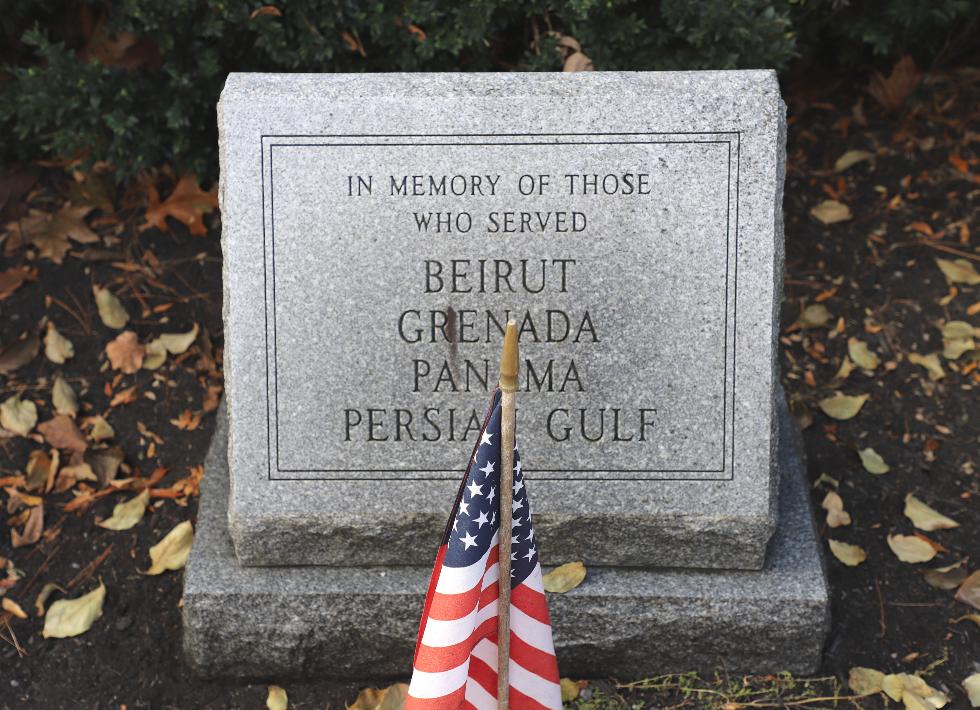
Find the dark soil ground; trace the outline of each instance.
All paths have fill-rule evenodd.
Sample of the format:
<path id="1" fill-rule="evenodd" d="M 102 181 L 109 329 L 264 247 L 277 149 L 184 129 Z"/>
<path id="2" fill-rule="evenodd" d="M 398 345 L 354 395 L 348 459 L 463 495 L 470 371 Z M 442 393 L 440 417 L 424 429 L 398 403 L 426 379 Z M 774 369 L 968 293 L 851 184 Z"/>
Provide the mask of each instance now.
<path id="1" fill-rule="evenodd" d="M 962 561 L 971 573 L 980 561 L 979 372 L 974 358 L 940 359 L 946 377 L 937 381 L 907 356 L 943 351 L 941 325 L 954 319 L 980 324 L 980 287 L 948 283 L 935 259 L 980 260 L 975 241 L 980 193 L 978 71 L 958 71 L 922 82 L 898 111 L 886 112 L 859 87 L 797 83 L 785 87 L 790 113 L 786 198 L 787 270 L 780 360 L 787 390 L 804 429 L 814 505 L 822 536 L 862 546 L 868 561 L 849 568 L 827 553 L 834 622 L 820 676 L 811 680 L 787 677 L 665 676 L 624 687 L 607 678 L 585 684 L 578 707 L 883 707 L 882 695 L 854 700 L 846 681 L 853 666 L 918 674 L 951 697 L 950 707 L 968 707 L 960 682 L 980 668 L 980 625 L 958 619 L 975 610 L 926 582 L 921 570 Z M 60 265 L 31 248 L 6 249 L 0 270 L 25 265 L 37 275 L 0 302 L 0 343 L 9 344 L 26 331 L 43 336 L 45 318 L 74 343 L 75 356 L 61 366 L 40 355 L 0 380 L 0 401 L 18 392 L 37 402 L 40 423 L 51 417 L 51 382 L 58 371 L 72 384 L 84 405 L 78 419 L 103 414 L 113 427 L 127 466 L 117 475 L 137 490 L 162 465 L 167 474 L 152 486 L 154 504 L 140 523 L 126 532 L 107 531 L 93 524 L 131 493 L 106 495 L 76 513 L 62 510 L 82 489 L 45 493 L 44 536 L 35 544 L 14 548 L 6 525 L 0 531 L 0 580 L 8 578 L 6 597 L 20 603 L 30 618 L 0 615 L 0 708 L 264 708 L 266 685 L 233 685 L 195 680 L 181 660 L 181 572 L 146 577 L 148 550 L 179 522 L 196 517 L 194 491 L 167 492 L 202 462 L 213 424 L 214 395 L 220 382 L 221 310 L 219 223 L 211 214 L 208 235 L 200 238 L 172 219 L 169 232 L 137 229 L 143 212 L 132 194 L 104 196 L 98 180 L 79 183 L 61 169 L 44 168 L 37 183 L 22 190 L 9 181 L 0 188 L 1 224 L 26 217 L 28 207 L 52 212 L 81 187 L 96 209 L 87 218 L 103 244 L 75 244 Z M 162 332 L 185 332 L 196 322 L 209 337 L 156 370 L 124 375 L 108 366 L 104 346 L 117 335 L 98 319 L 91 285 L 109 286 L 128 308 L 141 343 Z M 71 639 L 44 639 L 33 601 L 46 583 L 58 583 L 73 597 L 96 588 L 100 579 L 108 589 L 103 614 L 88 632 Z M 916 532 L 902 507 L 909 492 L 958 522 L 959 528 L 923 533 L 943 550 L 928 564 L 902 563 L 888 547 L 887 534 Z M 357 686 L 283 681 L 293 708 L 343 707 L 357 696 Z M 15 487 L 32 451 L 47 447 L 37 438 L 0 438 L 0 479 Z M 828 418 L 816 404 L 834 391 L 870 395 L 858 416 L 844 422 Z M 882 360 L 873 374 L 858 369 L 835 380 L 852 336 L 865 342 Z M 824 226 L 809 211 L 828 198 L 849 205 L 853 217 Z M 830 529 L 820 502 L 836 489 L 853 523 Z M 856 451 L 872 446 L 891 467 L 884 476 L 866 473 Z M 823 325 L 803 329 L 794 325 L 804 308 L 821 302 L 831 315 Z M 848 150 L 870 151 L 873 157 L 837 173 L 833 163 Z M 157 179 L 165 194 L 174 181 L 163 174 Z M 14 510 L 6 522 L 21 525 Z"/>

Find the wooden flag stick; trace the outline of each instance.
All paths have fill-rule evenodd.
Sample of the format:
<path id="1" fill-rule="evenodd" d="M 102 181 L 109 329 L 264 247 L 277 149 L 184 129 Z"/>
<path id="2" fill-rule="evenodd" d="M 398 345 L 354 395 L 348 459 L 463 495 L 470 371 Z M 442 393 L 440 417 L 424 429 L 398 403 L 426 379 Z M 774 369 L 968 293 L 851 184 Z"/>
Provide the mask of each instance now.
<path id="1" fill-rule="evenodd" d="M 517 325 L 512 319 L 507 324 L 500 364 L 499 387 L 501 391 L 501 446 L 499 506 L 499 521 L 498 640 L 498 709 L 507 710 L 509 703 L 509 682 L 511 566 L 513 476 L 515 441 L 516 396 L 519 361 Z"/>

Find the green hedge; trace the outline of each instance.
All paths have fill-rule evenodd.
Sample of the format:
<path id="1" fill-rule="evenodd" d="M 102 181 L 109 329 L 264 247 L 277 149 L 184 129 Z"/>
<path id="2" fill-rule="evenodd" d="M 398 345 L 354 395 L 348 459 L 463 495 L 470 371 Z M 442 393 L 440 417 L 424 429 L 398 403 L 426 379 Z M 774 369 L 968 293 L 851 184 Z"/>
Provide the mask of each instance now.
<path id="1" fill-rule="evenodd" d="M 53 158 L 109 161 L 122 180 L 163 163 L 210 178 L 216 174 L 215 102 L 228 71 L 316 72 L 560 70 L 554 32 L 575 37 L 598 69 L 671 69 L 769 67 L 785 70 L 794 60 L 830 71 L 888 63 L 903 52 L 912 52 L 922 66 L 951 54 L 976 25 L 979 4 L 973 0 L 885 0 L 870 2 L 839 0 L 532 0 L 528 2 L 501 0 L 267 0 L 269 4 L 228 0 L 122 0 L 112 3 L 77 0 L 21 0 L 6 4 L 0 17 L 0 117 L 4 161 Z"/>

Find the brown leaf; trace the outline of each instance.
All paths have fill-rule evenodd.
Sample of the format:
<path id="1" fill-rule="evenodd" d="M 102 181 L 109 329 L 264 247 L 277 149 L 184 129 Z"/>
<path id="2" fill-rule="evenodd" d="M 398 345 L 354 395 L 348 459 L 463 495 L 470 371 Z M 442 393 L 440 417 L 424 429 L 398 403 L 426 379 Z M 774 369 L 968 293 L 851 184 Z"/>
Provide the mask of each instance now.
<path id="1" fill-rule="evenodd" d="M 36 271 L 31 270 L 24 266 L 12 267 L 0 272 L 0 300 L 4 300 L 14 293 L 27 279 L 36 279 L 37 275 Z"/>
<path id="2" fill-rule="evenodd" d="M 966 579 L 960 587 L 955 596 L 956 600 L 980 610 L 980 571 L 975 571 Z"/>
<path id="3" fill-rule="evenodd" d="M 59 414 L 36 427 L 50 445 L 58 449 L 81 453 L 86 450 L 87 444 L 79 429 L 72 418 L 63 414 Z"/>
<path id="4" fill-rule="evenodd" d="M 110 481 L 114 480 L 118 472 L 119 467 L 124 459 L 124 454 L 120 446 L 115 446 L 110 448 L 102 450 L 89 450 L 85 455 L 85 461 L 91 468 L 96 475 L 101 487 L 108 485 Z"/>
<path id="5" fill-rule="evenodd" d="M 913 59 L 905 54 L 894 66 L 892 72 L 887 78 L 878 72 L 874 72 L 867 91 L 887 111 L 897 111 L 903 107 L 907 98 L 920 81 L 921 76 Z"/>
<path id="6" fill-rule="evenodd" d="M 135 401 L 137 397 L 136 386 L 131 386 L 120 391 L 114 395 L 110 402 L 110 408 L 115 408 L 124 404 L 129 404 Z"/>
<path id="7" fill-rule="evenodd" d="M 47 489 L 48 482 L 53 480 L 54 475 L 58 469 L 59 457 L 56 449 L 50 456 L 44 451 L 39 449 L 30 452 L 25 470 L 27 488 L 31 490 Z"/>
<path id="8" fill-rule="evenodd" d="M 92 210 L 91 206 L 72 207 L 70 203 L 66 203 L 60 210 L 52 215 L 48 230 L 54 233 L 65 236 L 76 242 L 84 244 L 96 243 L 100 241 L 99 236 L 89 228 L 83 218 Z"/>
<path id="9" fill-rule="evenodd" d="M 138 341 L 136 334 L 132 331 L 125 331 L 106 346 L 106 353 L 113 368 L 121 371 L 126 374 L 132 374 L 138 371 L 142 365 L 145 352 L 144 348 Z"/>
<path id="10" fill-rule="evenodd" d="M 274 16 L 278 17 L 282 16 L 282 12 L 277 7 L 270 5 L 265 5 L 254 10 L 250 15 L 250 19 L 254 19 L 261 16 Z"/>
<path id="11" fill-rule="evenodd" d="M 360 40 L 355 31 L 353 34 L 351 32 L 343 31 L 340 34 L 341 38 L 351 51 L 356 51 L 362 58 L 366 58 L 366 52 Z"/>
<path id="12" fill-rule="evenodd" d="M 19 533 L 15 530 L 11 530 L 12 544 L 13 548 L 17 548 L 34 544 L 40 539 L 43 529 L 43 505 L 39 505 L 30 509 L 30 514 L 22 532 Z"/>
<path id="13" fill-rule="evenodd" d="M 154 185 L 149 185 L 149 205 L 146 212 L 147 223 L 143 228 L 155 227 L 164 232 L 170 232 L 166 219 L 169 215 L 187 226 L 191 234 L 198 236 L 206 236 L 207 230 L 202 218 L 218 206 L 216 189 L 206 193 L 201 189 L 194 174 L 189 174 L 180 178 L 173 192 L 165 201 L 160 202 L 159 195 Z"/>
<path id="14" fill-rule="evenodd" d="M 201 413 L 193 413 L 190 409 L 185 409 L 178 419 L 171 419 L 170 422 L 179 429 L 187 431 L 195 430 L 199 426 L 201 419 Z"/>
<path id="15" fill-rule="evenodd" d="M 0 347 L 0 374 L 8 374 L 28 363 L 37 355 L 40 349 L 40 340 L 36 334 L 24 332 L 18 339 Z"/>

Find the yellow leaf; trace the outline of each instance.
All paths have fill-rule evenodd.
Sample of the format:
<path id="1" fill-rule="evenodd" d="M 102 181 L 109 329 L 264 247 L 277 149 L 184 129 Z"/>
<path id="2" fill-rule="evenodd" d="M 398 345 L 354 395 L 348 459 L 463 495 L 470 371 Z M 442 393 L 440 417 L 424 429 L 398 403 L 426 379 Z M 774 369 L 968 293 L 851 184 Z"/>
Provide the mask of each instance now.
<path id="1" fill-rule="evenodd" d="M 833 396 L 822 400 L 817 404 L 823 412 L 828 416 L 834 419 L 841 420 L 849 420 L 858 414 L 862 407 L 869 397 L 869 395 L 848 396 L 838 392 Z"/>
<path id="2" fill-rule="evenodd" d="M 895 555 L 902 561 L 908 563 L 917 563 L 926 562 L 934 558 L 936 554 L 936 549 L 922 538 L 916 536 L 894 535 L 888 535 L 887 540 L 889 546 Z"/>
<path id="3" fill-rule="evenodd" d="M 404 683 L 396 683 L 385 689 L 367 688 L 362 689 L 353 704 L 346 706 L 348 710 L 401 710 L 404 706 L 408 690 L 408 685 Z"/>
<path id="4" fill-rule="evenodd" d="M 65 589 L 54 583 L 46 583 L 37 597 L 35 601 L 35 609 L 38 616 L 44 616 L 46 611 L 45 606 L 47 600 L 54 591 L 60 591 L 63 593 L 68 593 Z"/>
<path id="5" fill-rule="evenodd" d="M 21 619 L 27 619 L 28 615 L 24 611 L 20 605 L 12 599 L 5 596 L 2 600 L 2 607 L 4 611 L 8 612 L 14 616 Z"/>
<path id="6" fill-rule="evenodd" d="M 58 600 L 51 605 L 45 617 L 45 622 L 42 634 L 44 638 L 64 638 L 77 636 L 89 630 L 96 619 L 101 616 L 106 590 L 105 586 L 100 582 L 99 587 L 91 592 L 73 600 Z"/>
<path id="7" fill-rule="evenodd" d="M 976 708 L 980 706 L 980 673 L 973 673 L 964 680 L 962 685 L 967 694 L 972 707 Z"/>
<path id="8" fill-rule="evenodd" d="M 848 681 L 848 685 L 854 693 L 860 696 L 875 694 L 882 691 L 882 681 L 886 674 L 876 670 L 864 667 L 855 667 L 850 669 Z"/>
<path id="9" fill-rule="evenodd" d="M 167 354 L 167 349 L 159 337 L 146 344 L 144 358 L 142 364 L 142 369 L 155 370 L 162 366 L 166 360 Z"/>
<path id="10" fill-rule="evenodd" d="M 92 421 L 92 427 L 89 433 L 90 439 L 95 442 L 100 442 L 114 437 L 115 431 L 105 418 L 101 416 L 97 416 Z"/>
<path id="11" fill-rule="evenodd" d="M 170 334 L 163 334 L 157 338 L 168 352 L 173 355 L 178 355 L 183 353 L 193 344 L 197 337 L 199 332 L 199 326 L 195 323 L 192 329 L 186 333 Z"/>
<path id="12" fill-rule="evenodd" d="M 948 260 L 937 258 L 936 260 L 937 264 L 944 274 L 947 280 L 952 284 L 962 283 L 969 285 L 975 285 L 980 283 L 980 276 L 971 262 L 965 259 Z"/>
<path id="13" fill-rule="evenodd" d="M 877 475 L 880 475 L 889 472 L 890 468 L 884 460 L 874 449 L 869 447 L 858 452 L 863 466 L 867 472 Z"/>
<path id="14" fill-rule="evenodd" d="M 158 575 L 167 570 L 178 570 L 184 567 L 190 552 L 194 537 L 193 527 L 189 521 L 184 521 L 175 526 L 160 542 L 151 548 L 149 552 L 152 564 L 146 575 Z"/>
<path id="15" fill-rule="evenodd" d="M 938 589 L 948 590 L 954 589 L 960 586 L 967 576 L 967 571 L 962 561 L 948 566 L 933 569 L 923 570 L 923 575 L 926 582 L 931 586 Z"/>
<path id="16" fill-rule="evenodd" d="M 874 159 L 874 154 L 870 152 L 861 150 L 851 150 L 846 152 L 835 161 L 834 169 L 837 173 L 844 171 L 856 164 L 865 161 Z"/>
<path id="17" fill-rule="evenodd" d="M 71 386 L 59 375 L 55 379 L 52 389 L 52 403 L 55 409 L 56 413 L 73 417 L 77 414 L 78 408 L 77 396 Z"/>
<path id="18" fill-rule="evenodd" d="M 904 514 L 913 522 L 914 526 L 922 530 L 931 531 L 958 527 L 959 523 L 941 514 L 918 499 L 913 494 L 908 494 L 905 499 Z"/>
<path id="19" fill-rule="evenodd" d="M 44 338 L 45 348 L 45 355 L 52 362 L 58 364 L 62 364 L 74 356 L 74 351 L 73 344 L 58 331 L 53 322 L 48 321 L 46 333 Z"/>
<path id="20" fill-rule="evenodd" d="M 576 682 L 568 678 L 560 678 L 561 698 L 563 703 L 569 703 L 575 700 L 580 695 L 580 688 Z"/>
<path id="21" fill-rule="evenodd" d="M 822 304 L 812 304 L 804 309 L 797 321 L 801 328 L 808 329 L 822 327 L 833 317 L 830 311 Z"/>
<path id="22" fill-rule="evenodd" d="M 859 546 L 831 539 L 828 542 L 832 553 L 839 561 L 848 566 L 856 566 L 864 562 L 867 558 L 866 552 Z"/>
<path id="23" fill-rule="evenodd" d="M 885 675 L 882 681 L 882 689 L 894 702 L 903 702 L 908 710 L 936 710 L 945 706 L 948 702 L 948 698 L 942 693 L 930 687 L 920 677 L 910 674 L 901 673 Z"/>
<path id="24" fill-rule="evenodd" d="M 825 225 L 828 225 L 852 219 L 852 214 L 850 209 L 847 205 L 835 200 L 826 200 L 810 210 L 812 216 Z"/>
<path id="25" fill-rule="evenodd" d="M 575 561 L 559 566 L 543 576 L 544 589 L 549 592 L 558 593 L 564 593 L 579 586 L 586 577 L 586 569 L 584 565 L 581 561 Z"/>
<path id="26" fill-rule="evenodd" d="M 928 371 L 930 379 L 937 380 L 944 378 L 945 374 L 937 354 L 933 353 L 924 356 L 914 352 L 909 354 L 908 358 L 910 362 L 921 366 Z"/>
<path id="27" fill-rule="evenodd" d="M 268 710 L 287 710 L 288 704 L 288 699 L 286 691 L 281 687 L 276 685 L 268 686 L 268 694 L 266 702 L 266 706 Z"/>
<path id="28" fill-rule="evenodd" d="M 101 320 L 107 327 L 118 330 L 123 328 L 129 320 L 129 315 L 119 300 L 112 292 L 95 284 L 93 291 Z"/>
<path id="29" fill-rule="evenodd" d="M 19 395 L 13 395 L 0 404 L 0 424 L 3 428 L 25 437 L 34 427 L 37 422 L 37 412 L 36 405 L 31 400 L 21 400 Z"/>
<path id="30" fill-rule="evenodd" d="M 867 370 L 875 370 L 881 362 L 876 354 L 871 351 L 865 343 L 853 337 L 848 340 L 848 350 L 850 358 L 860 367 Z"/>
<path id="31" fill-rule="evenodd" d="M 97 525 L 106 529 L 118 531 L 127 530 L 135 526 L 143 517 L 150 498 L 148 488 L 127 502 L 116 504 L 111 517 L 101 521 L 97 521 Z"/>
<path id="32" fill-rule="evenodd" d="M 977 609 L 980 609 L 980 571 L 975 571 L 962 583 L 955 596 L 956 600 L 962 603 L 970 605 Z"/>
<path id="33" fill-rule="evenodd" d="M 827 512 L 827 523 L 829 527 L 834 528 L 851 524 L 851 516 L 844 510 L 843 501 L 839 494 L 834 491 L 829 491 L 822 502 L 822 506 Z"/>

